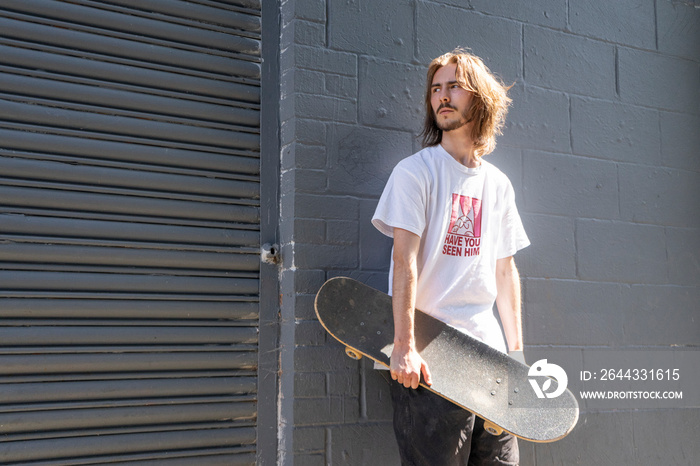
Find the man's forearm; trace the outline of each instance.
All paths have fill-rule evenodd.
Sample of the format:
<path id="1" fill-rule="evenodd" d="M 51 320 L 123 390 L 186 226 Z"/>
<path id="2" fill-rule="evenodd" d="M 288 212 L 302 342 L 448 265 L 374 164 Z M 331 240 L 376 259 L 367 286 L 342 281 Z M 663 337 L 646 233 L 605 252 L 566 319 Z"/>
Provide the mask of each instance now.
<path id="1" fill-rule="evenodd" d="M 510 257 L 498 260 L 496 269 L 497 289 L 497 294 L 496 303 L 499 312 L 510 351 L 523 351 L 523 345 L 521 307 L 521 295 L 520 278 L 512 256 Z"/>
<path id="2" fill-rule="evenodd" d="M 415 347 L 414 327 L 416 276 L 415 268 L 412 264 L 400 259 L 395 258 L 394 265 L 394 271 L 392 288 L 393 292 L 392 303 L 395 329 L 394 342 L 394 346 Z"/>
<path id="3" fill-rule="evenodd" d="M 427 384 L 432 384 L 429 369 L 416 350 L 414 330 L 415 307 L 417 278 L 417 255 L 420 243 L 420 237 L 405 230 L 394 229 L 394 276 L 392 285 L 393 291 L 392 305 L 393 309 L 395 333 L 394 338 L 394 346 L 391 357 L 390 368 L 392 377 L 406 387 L 418 388 L 422 372 Z"/>

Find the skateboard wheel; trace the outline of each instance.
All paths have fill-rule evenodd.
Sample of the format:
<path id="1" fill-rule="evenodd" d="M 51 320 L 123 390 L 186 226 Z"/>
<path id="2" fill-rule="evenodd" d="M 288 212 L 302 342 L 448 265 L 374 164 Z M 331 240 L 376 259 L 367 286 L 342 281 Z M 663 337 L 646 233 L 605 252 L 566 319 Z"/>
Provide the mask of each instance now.
<path id="1" fill-rule="evenodd" d="M 496 425 L 488 421 L 484 421 L 484 427 L 486 431 L 492 435 L 500 435 L 503 433 L 503 429 Z"/>
<path id="2" fill-rule="evenodd" d="M 359 360 L 362 358 L 362 354 L 349 347 L 346 347 L 345 351 L 347 355 L 351 358 L 355 360 Z"/>

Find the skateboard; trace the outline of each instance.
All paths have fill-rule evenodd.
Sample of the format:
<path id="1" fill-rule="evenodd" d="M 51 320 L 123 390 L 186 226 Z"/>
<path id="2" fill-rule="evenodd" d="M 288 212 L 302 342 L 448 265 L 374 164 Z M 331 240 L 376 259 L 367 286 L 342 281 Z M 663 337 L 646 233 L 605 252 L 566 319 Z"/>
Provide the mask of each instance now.
<path id="1" fill-rule="evenodd" d="M 539 361 L 531 368 L 477 340 L 416 309 L 415 316 L 415 337 L 419 352 L 431 370 L 433 384 L 422 386 L 482 418 L 487 431 L 496 436 L 505 431 L 525 440 L 536 442 L 551 442 L 562 438 L 572 431 L 578 419 L 579 410 L 577 401 L 569 390 L 564 390 L 565 381 L 560 388 L 558 379 L 536 376 L 546 360 Z M 347 355 L 359 360 L 363 355 L 389 368 L 394 332 L 391 297 L 381 292 L 350 278 L 339 277 L 327 281 L 318 292 L 315 301 L 316 314 L 323 327 L 336 339 L 345 346 Z M 538 378 L 544 379 L 543 390 L 539 388 Z"/>

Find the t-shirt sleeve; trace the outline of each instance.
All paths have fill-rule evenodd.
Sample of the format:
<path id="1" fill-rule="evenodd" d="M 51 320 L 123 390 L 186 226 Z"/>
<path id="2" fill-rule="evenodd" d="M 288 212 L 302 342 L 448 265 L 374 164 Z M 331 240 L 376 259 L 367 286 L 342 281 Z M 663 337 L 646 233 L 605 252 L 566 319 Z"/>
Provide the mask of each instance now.
<path id="1" fill-rule="evenodd" d="M 405 164 L 400 163 L 394 169 L 386 185 L 372 219 L 372 224 L 386 236 L 393 237 L 393 228 L 401 228 L 422 237 L 426 224 L 426 194 L 424 185 L 421 181 L 420 174 L 410 168 Z"/>
<path id="2" fill-rule="evenodd" d="M 530 241 L 526 233 L 516 206 L 514 191 L 509 181 L 505 191 L 505 207 L 502 220 L 502 228 L 498 243 L 497 255 L 497 259 L 513 256 L 518 251 L 530 245 Z"/>

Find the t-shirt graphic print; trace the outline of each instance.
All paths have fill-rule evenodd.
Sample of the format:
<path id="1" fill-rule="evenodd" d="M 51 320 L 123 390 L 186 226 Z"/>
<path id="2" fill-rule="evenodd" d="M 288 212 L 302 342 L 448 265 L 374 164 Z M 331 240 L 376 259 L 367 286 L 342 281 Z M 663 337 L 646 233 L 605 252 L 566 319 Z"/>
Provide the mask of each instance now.
<path id="1" fill-rule="evenodd" d="M 480 249 L 482 217 L 481 207 L 482 203 L 480 199 L 453 193 L 452 198 L 451 218 L 449 223 L 448 232 L 443 243 L 442 254 L 450 256 L 467 257 L 479 255 Z"/>

